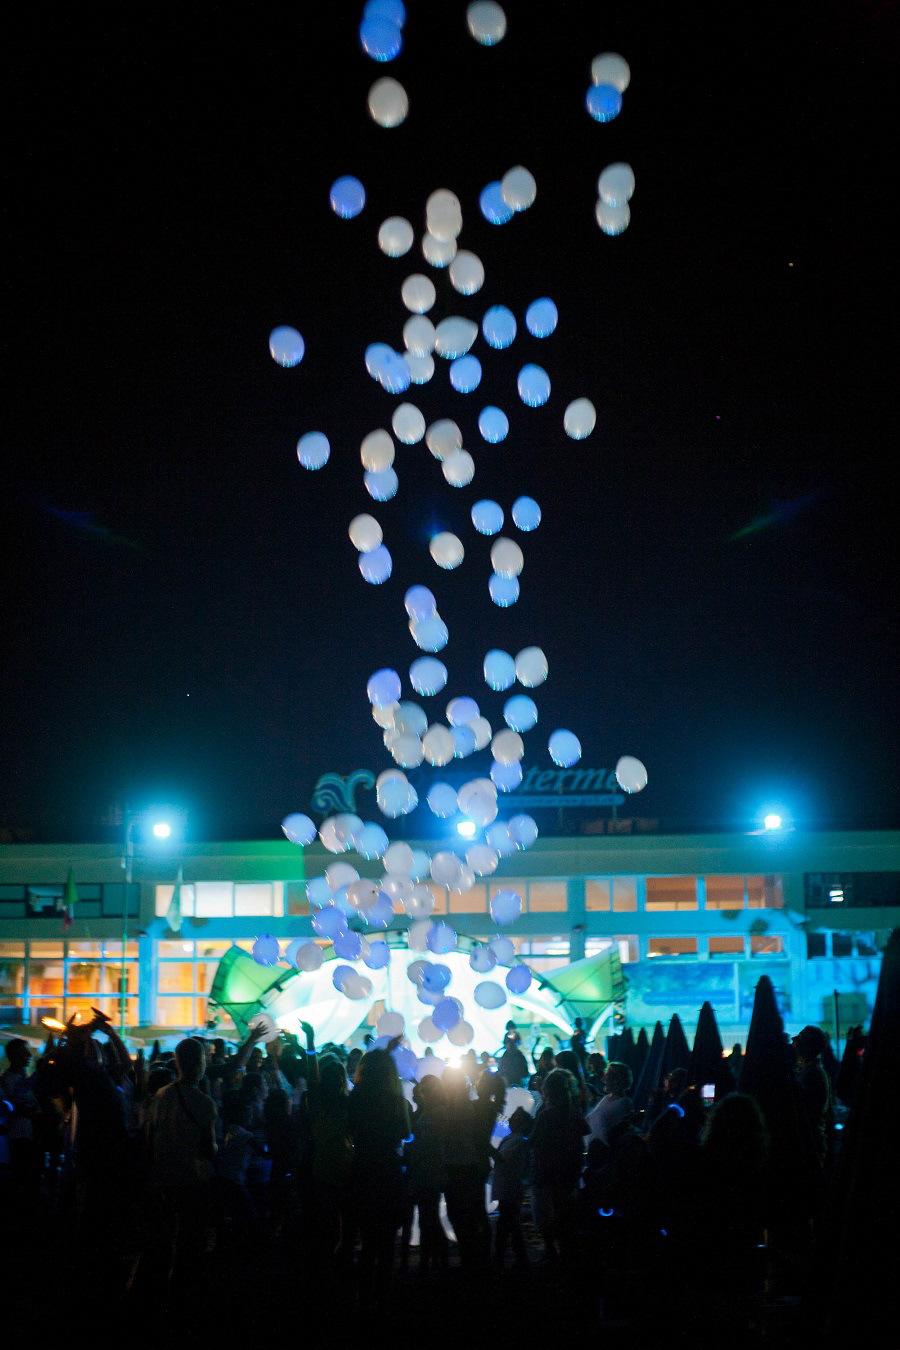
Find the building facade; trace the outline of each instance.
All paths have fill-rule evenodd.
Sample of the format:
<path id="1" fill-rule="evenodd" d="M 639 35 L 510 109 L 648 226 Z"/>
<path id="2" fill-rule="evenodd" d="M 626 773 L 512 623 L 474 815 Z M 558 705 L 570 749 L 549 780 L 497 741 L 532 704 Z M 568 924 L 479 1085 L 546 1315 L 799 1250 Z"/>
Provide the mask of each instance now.
<path id="1" fill-rule="evenodd" d="M 900 833 L 807 833 L 789 831 L 769 834 L 542 838 L 529 850 L 504 860 L 497 874 L 459 895 L 434 886 L 436 909 L 463 936 L 487 939 L 495 930 L 487 910 L 492 892 L 512 886 L 523 896 L 523 914 L 507 931 L 521 957 L 542 974 L 616 944 L 628 982 L 626 1013 L 635 1028 L 677 1012 L 689 1027 L 705 998 L 712 1002 L 726 1041 L 744 1039 L 757 980 L 762 972 L 771 976 L 789 1030 L 813 1021 L 840 1033 L 869 1019 L 885 937 L 900 921 Z M 263 931 L 281 939 L 312 935 L 306 883 L 335 859 L 318 845 L 302 849 L 282 840 L 139 848 L 130 885 L 125 884 L 120 852 L 109 845 L 9 845 L 0 847 L 0 1028 L 4 1033 L 99 1007 L 128 1027 L 164 1033 L 207 1027 L 211 1012 L 207 998 L 219 959 L 232 943 L 248 950 Z M 180 931 L 172 932 L 166 919 L 178 867 L 183 875 Z M 78 893 L 70 920 L 63 914 L 69 870 Z M 379 876 L 377 866 L 359 865 L 363 875 Z"/>

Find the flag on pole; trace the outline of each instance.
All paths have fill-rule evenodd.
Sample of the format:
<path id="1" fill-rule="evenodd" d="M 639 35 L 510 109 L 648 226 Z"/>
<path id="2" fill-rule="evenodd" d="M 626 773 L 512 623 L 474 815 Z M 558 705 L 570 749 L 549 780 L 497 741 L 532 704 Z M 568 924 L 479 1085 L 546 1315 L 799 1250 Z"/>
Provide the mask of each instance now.
<path id="1" fill-rule="evenodd" d="M 71 927 L 74 920 L 74 910 L 78 900 L 78 895 L 72 866 L 68 870 L 63 899 L 63 928 L 65 932 Z"/>
<path id="2" fill-rule="evenodd" d="M 170 902 L 166 912 L 166 921 L 171 931 L 176 933 L 180 931 L 182 921 L 181 898 L 181 890 L 183 882 L 182 866 L 179 866 L 176 877 Z"/>

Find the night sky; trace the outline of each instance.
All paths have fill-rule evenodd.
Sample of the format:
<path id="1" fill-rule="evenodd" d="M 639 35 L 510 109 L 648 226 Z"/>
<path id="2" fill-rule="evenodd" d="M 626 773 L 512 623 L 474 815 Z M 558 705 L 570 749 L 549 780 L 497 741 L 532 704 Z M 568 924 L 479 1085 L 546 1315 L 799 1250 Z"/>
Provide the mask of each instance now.
<path id="1" fill-rule="evenodd" d="M 306 809 L 319 774 L 388 765 L 364 695 L 369 672 L 415 659 L 401 597 L 416 580 L 433 586 L 450 631 L 451 692 L 484 695 L 480 664 L 486 647 L 544 646 L 552 668 L 526 762 L 547 764 L 546 732 L 561 724 L 581 735 L 585 765 L 612 767 L 623 752 L 640 756 L 651 776 L 638 808 L 666 828 L 749 828 L 760 805 L 776 799 L 809 827 L 897 825 L 894 755 L 896 644 L 895 498 L 888 484 L 896 453 L 895 234 L 886 203 L 897 157 L 896 7 L 886 4 L 761 6 L 507 3 L 507 40 L 484 50 L 466 32 L 464 3 L 410 0 L 403 55 L 386 68 L 365 58 L 355 37 L 361 3 L 13 8 L 7 17 L 7 74 L 17 135 L 5 159 L 9 205 L 5 264 L 16 297 L 6 356 L 12 375 L 5 481 L 1 829 L 36 839 L 101 839 L 110 802 L 167 799 L 186 804 L 193 837 L 276 837 L 285 812 Z M 477 462 L 472 487 L 451 491 L 424 445 L 398 448 L 399 496 L 379 506 L 363 492 L 358 447 L 365 432 L 388 424 L 395 401 L 365 375 L 363 349 L 377 339 L 401 347 L 401 280 L 421 269 L 437 282 L 439 316 L 510 305 L 521 334 L 505 354 L 476 343 L 486 376 L 474 395 L 455 394 L 442 361 L 431 383 L 408 393 L 428 418 L 455 417 Z M 417 254 L 390 261 L 375 245 L 379 222 L 400 213 L 422 231 L 426 195 L 443 186 L 460 195 L 465 219 L 461 243 L 483 257 L 488 279 L 478 296 L 460 298 Z M 467 523 L 472 501 L 493 495 L 506 507 L 523 491 L 541 501 L 545 523 L 528 537 L 520 603 L 503 612 L 487 601 L 489 543 Z M 479 189 L 520 162 L 537 176 L 537 204 L 503 228 L 487 224 L 476 209 Z M 583 110 L 592 56 L 620 50 L 633 69 L 620 118 L 599 126 Z M 631 162 L 637 181 L 628 233 L 607 239 L 593 217 L 598 171 L 616 159 Z M 346 531 L 351 516 L 370 508 L 383 524 L 396 567 L 386 587 L 364 585 Z M 366 92 L 382 73 L 401 79 L 411 96 L 408 122 L 388 132 L 367 117 Z M 330 182 L 348 172 L 364 180 L 369 201 L 358 219 L 340 222 L 327 206 Z M 280 322 L 298 326 L 308 345 L 302 366 L 285 372 L 267 354 L 268 332 Z M 516 371 L 525 360 L 545 365 L 554 384 L 547 407 L 528 410 L 515 396 Z M 434 529 L 454 529 L 468 547 L 461 569 L 441 574 L 426 553 Z M 598 406 L 597 431 L 579 444 L 562 434 L 563 407 L 582 394 Z M 545 293 L 560 307 L 558 332 L 542 343 L 524 332 L 524 306 Z M 330 436 L 332 459 L 319 474 L 298 467 L 296 438 L 314 428 Z M 501 446 L 481 443 L 475 421 L 485 402 L 507 410 L 512 432 Z M 482 706 L 499 723 L 497 696 Z"/>

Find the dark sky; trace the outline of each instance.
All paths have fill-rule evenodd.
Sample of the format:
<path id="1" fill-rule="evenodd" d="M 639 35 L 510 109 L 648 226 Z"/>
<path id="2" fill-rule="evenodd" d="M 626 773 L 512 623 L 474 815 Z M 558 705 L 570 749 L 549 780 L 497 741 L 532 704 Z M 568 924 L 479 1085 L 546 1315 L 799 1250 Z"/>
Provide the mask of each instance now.
<path id="1" fill-rule="evenodd" d="M 404 54 L 387 69 L 365 59 L 355 38 L 361 4 L 18 7 L 7 17 L 7 80 L 17 132 L 5 164 L 11 200 L 5 261 L 16 300 L 7 353 L 12 376 L 4 499 L 5 607 L 0 825 L 45 838 L 96 838 L 108 803 L 164 796 L 187 804 L 194 836 L 275 835 L 284 812 L 305 808 L 320 773 L 386 765 L 364 694 L 369 672 L 414 659 L 401 598 L 413 580 L 434 585 L 450 631 L 451 689 L 481 696 L 480 662 L 486 646 L 543 645 L 552 665 L 527 761 L 546 762 L 546 730 L 566 724 L 582 736 L 585 765 L 612 766 L 621 752 L 640 755 L 651 772 L 640 810 L 672 828 L 745 826 L 763 801 L 779 799 L 808 825 L 896 826 L 894 505 L 896 236 L 886 202 L 895 167 L 897 21 L 894 5 L 676 6 L 508 3 L 509 36 L 491 51 L 468 37 L 464 3 L 410 0 Z M 546 343 L 522 335 L 507 354 L 483 347 L 483 388 L 467 398 L 449 390 L 445 365 L 411 397 L 428 417 L 456 417 L 478 465 L 471 489 L 451 491 L 424 446 L 398 448 L 399 496 L 376 510 L 396 559 L 394 577 L 383 589 L 363 584 L 345 527 L 372 504 L 362 489 L 358 447 L 365 432 L 388 423 L 394 401 L 364 374 L 363 349 L 374 339 L 401 345 L 400 283 L 421 259 L 387 260 L 374 242 L 380 220 L 398 212 L 422 227 L 426 195 L 442 185 L 459 193 L 466 218 L 461 242 L 486 263 L 483 292 L 465 300 L 437 273 L 438 313 L 480 314 L 497 301 L 517 310 L 544 293 L 558 302 L 560 327 Z M 521 602 L 505 612 L 487 602 L 488 544 L 467 525 L 472 500 L 495 495 L 506 507 L 523 491 L 542 502 L 544 525 L 526 540 Z M 582 108 L 592 56 L 621 50 L 633 70 L 621 117 L 601 127 Z M 536 206 L 500 229 L 477 213 L 478 190 L 518 162 L 538 178 Z M 599 169 L 624 158 L 638 178 L 628 233 L 609 240 L 593 218 Z M 386 132 L 367 118 L 366 91 L 385 72 L 406 84 L 412 108 L 405 126 Z M 364 214 L 344 223 L 328 210 L 328 186 L 339 173 L 357 173 L 369 192 Z M 284 372 L 269 359 L 266 336 L 276 323 L 295 323 L 308 342 L 303 365 Z M 554 394 L 545 409 L 525 409 L 514 394 L 517 367 L 529 359 L 548 367 Z M 440 574 L 426 553 L 436 527 L 457 529 L 469 551 L 458 572 Z M 598 430 L 582 444 L 562 435 L 562 408 L 583 393 L 598 406 Z M 317 475 L 298 468 L 296 438 L 318 427 L 332 439 L 332 461 Z M 500 447 L 479 442 L 476 412 L 487 401 L 507 409 L 513 429 Z M 775 508 L 775 521 L 737 540 L 731 537 Z"/>

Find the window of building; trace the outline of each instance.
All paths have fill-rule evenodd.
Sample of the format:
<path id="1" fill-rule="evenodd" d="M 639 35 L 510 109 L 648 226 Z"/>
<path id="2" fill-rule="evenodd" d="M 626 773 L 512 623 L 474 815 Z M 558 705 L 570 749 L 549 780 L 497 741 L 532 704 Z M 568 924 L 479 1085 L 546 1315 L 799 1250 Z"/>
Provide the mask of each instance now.
<path id="1" fill-rule="evenodd" d="M 857 954 L 861 957 L 875 957 L 879 955 L 879 947 L 875 932 L 860 932 L 855 935 L 856 939 L 856 948 Z"/>
<path id="2" fill-rule="evenodd" d="M 472 888 L 464 892 L 458 892 L 450 891 L 449 896 L 449 913 L 485 913 L 487 908 L 487 886 L 482 883 L 476 883 Z"/>
<path id="3" fill-rule="evenodd" d="M 281 917 L 284 913 L 284 896 L 285 884 L 281 882 L 241 883 L 215 881 L 181 885 L 180 894 L 181 914 L 186 917 Z M 158 916 L 165 916 L 171 903 L 174 887 L 170 885 L 158 885 L 155 889 L 155 911 Z M 305 911 L 297 910 L 291 912 L 308 912 L 308 903 Z"/>
<path id="4" fill-rule="evenodd" d="M 765 956 L 784 956 L 784 942 L 781 934 L 750 934 L 750 957 Z"/>
<path id="5" fill-rule="evenodd" d="M 91 1007 L 97 1007 L 118 1022 L 123 994 L 126 1000 L 126 1024 L 136 1026 L 139 973 L 136 942 L 128 942 L 123 949 L 122 941 L 108 940 L 102 941 L 75 940 L 66 943 L 33 941 L 29 943 L 26 969 L 24 1020 L 37 1021 L 44 1015 L 66 1020 L 77 1012 L 84 1018 L 91 1017 Z"/>
<path id="6" fill-rule="evenodd" d="M 648 939 L 648 957 L 665 957 L 698 956 L 698 941 L 696 937 L 686 936 L 680 937 L 652 938 Z"/>
<path id="7" fill-rule="evenodd" d="M 208 1017 L 208 996 L 219 960 L 232 943 L 207 941 L 189 942 L 159 942 L 158 950 L 156 1001 L 156 1021 L 160 1026 L 189 1028 L 205 1027 Z M 253 944 L 242 942 L 238 944 L 245 949 Z"/>
<path id="8" fill-rule="evenodd" d="M 309 915 L 310 909 L 305 882 L 287 882 L 285 886 L 285 911 L 287 915 L 294 916 Z"/>
<path id="9" fill-rule="evenodd" d="M 531 939 L 522 942 L 520 953 L 537 972 L 542 974 L 570 964 L 570 948 L 567 936 L 557 936 Z"/>
<path id="10" fill-rule="evenodd" d="M 832 935 L 832 957 L 839 958 L 849 957 L 853 955 L 853 938 L 851 933 L 835 932 Z"/>
<path id="11" fill-rule="evenodd" d="M 585 907 L 588 912 L 605 912 L 611 909 L 611 878 L 588 878 L 585 885 Z"/>
<path id="12" fill-rule="evenodd" d="M 528 883 L 527 892 L 527 912 L 532 913 L 565 912 L 567 908 L 567 890 L 565 881 L 533 881 Z"/>
<path id="13" fill-rule="evenodd" d="M 0 890 L 0 918 L 12 918 L 25 917 L 26 911 L 26 889 L 24 885 L 19 886 L 13 885 L 1 885 Z"/>
<path id="14" fill-rule="evenodd" d="M 635 912 L 637 908 L 637 877 L 617 876 L 613 878 L 613 912 Z"/>
<path id="15" fill-rule="evenodd" d="M 197 882 L 194 887 L 194 912 L 197 917 L 233 917 L 233 885 L 229 882 Z"/>
<path id="16" fill-rule="evenodd" d="M 617 948 L 620 962 L 624 964 L 635 962 L 639 959 L 639 945 L 637 935 L 625 935 L 595 936 L 587 939 L 585 943 L 585 957 L 593 956 L 608 950 L 613 946 Z"/>
<path id="17" fill-rule="evenodd" d="M 807 955 L 808 959 L 823 958 L 827 955 L 826 933 L 807 931 L 806 936 Z"/>
<path id="18" fill-rule="evenodd" d="M 745 906 L 745 878 L 741 875 L 715 875 L 706 877 L 706 909 L 740 910 Z"/>
<path id="19" fill-rule="evenodd" d="M 647 912 L 694 910 L 698 907 L 697 897 L 696 876 L 667 876 L 663 877 L 646 877 L 646 908 Z"/>
<path id="20" fill-rule="evenodd" d="M 745 952 L 744 935 L 713 935 L 708 938 L 708 953 L 711 958 L 742 958 Z"/>

